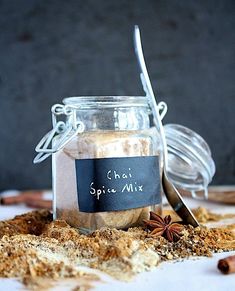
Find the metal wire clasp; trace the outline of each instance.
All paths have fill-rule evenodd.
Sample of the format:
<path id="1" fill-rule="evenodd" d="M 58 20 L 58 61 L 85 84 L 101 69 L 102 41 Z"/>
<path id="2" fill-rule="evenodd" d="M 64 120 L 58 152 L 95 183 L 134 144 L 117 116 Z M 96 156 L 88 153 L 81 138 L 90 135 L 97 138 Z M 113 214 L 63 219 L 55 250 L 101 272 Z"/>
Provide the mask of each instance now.
<path id="1" fill-rule="evenodd" d="M 160 101 L 162 102 L 159 102 L 157 106 L 159 111 L 160 119 L 163 120 L 163 118 L 164 118 L 166 114 L 168 109 L 167 105 L 164 101 Z"/>
<path id="2" fill-rule="evenodd" d="M 63 148 L 67 143 L 79 133 L 82 133 L 84 130 L 84 124 L 80 121 L 76 121 L 76 111 L 77 107 L 75 107 L 68 105 L 54 104 L 51 109 L 52 117 L 52 124 L 53 128 L 40 140 L 35 149 L 38 154 L 36 156 L 33 161 L 34 164 L 39 163 L 43 161 L 51 155 L 51 154 L 56 152 Z M 57 117 L 61 115 L 69 116 L 69 122 L 57 121 Z"/>

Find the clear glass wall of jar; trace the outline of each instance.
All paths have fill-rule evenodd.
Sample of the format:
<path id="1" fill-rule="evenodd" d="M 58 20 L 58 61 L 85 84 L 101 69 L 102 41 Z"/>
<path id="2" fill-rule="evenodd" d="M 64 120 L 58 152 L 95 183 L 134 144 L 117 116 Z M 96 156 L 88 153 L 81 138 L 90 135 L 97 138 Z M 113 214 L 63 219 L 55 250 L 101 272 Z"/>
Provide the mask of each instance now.
<path id="1" fill-rule="evenodd" d="M 211 181 L 215 173 L 215 164 L 212 158 L 211 152 L 209 147 L 205 140 L 199 135 L 197 133 L 186 127 L 178 124 L 168 124 L 164 126 L 168 149 L 168 166 L 167 170 L 169 177 L 175 186 L 179 189 L 191 192 L 193 198 L 208 198 L 208 185 Z M 196 192 L 203 191 L 203 195 L 199 196 Z"/>
<path id="2" fill-rule="evenodd" d="M 76 135 L 62 148 L 52 155 L 53 184 L 54 200 L 54 217 L 58 219 L 64 219 L 71 225 L 77 227 L 85 232 L 94 230 L 104 226 L 123 229 L 141 224 L 144 219 L 148 219 L 150 210 L 157 212 L 161 212 L 161 180 L 162 168 L 161 141 L 157 129 L 150 124 L 151 114 L 146 97 L 108 96 L 106 97 L 74 97 L 63 99 L 64 104 L 74 112 L 66 118 L 66 125 L 79 122 L 84 125 L 84 131 Z M 54 143 L 61 137 L 57 136 L 54 140 Z"/>

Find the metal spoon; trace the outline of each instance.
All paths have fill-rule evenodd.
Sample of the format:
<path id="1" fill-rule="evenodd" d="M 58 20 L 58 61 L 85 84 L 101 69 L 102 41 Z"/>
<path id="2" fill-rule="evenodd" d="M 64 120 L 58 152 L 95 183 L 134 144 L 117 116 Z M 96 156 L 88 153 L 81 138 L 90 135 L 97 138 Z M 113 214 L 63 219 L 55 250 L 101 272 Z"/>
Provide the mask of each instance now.
<path id="1" fill-rule="evenodd" d="M 167 199 L 172 207 L 185 223 L 190 224 L 195 227 L 199 225 L 198 221 L 196 219 L 190 209 L 187 207 L 178 191 L 169 179 L 167 175 L 167 170 L 168 157 L 167 146 L 164 129 L 159 115 L 159 111 L 149 77 L 144 59 L 142 47 L 139 27 L 135 24 L 134 35 L 134 41 L 135 51 L 140 67 L 141 72 L 140 76 L 143 88 L 149 101 L 150 106 L 152 109 L 153 115 L 155 122 L 159 129 L 163 147 L 163 158 L 164 164 L 163 168 L 162 183 L 163 189 Z"/>

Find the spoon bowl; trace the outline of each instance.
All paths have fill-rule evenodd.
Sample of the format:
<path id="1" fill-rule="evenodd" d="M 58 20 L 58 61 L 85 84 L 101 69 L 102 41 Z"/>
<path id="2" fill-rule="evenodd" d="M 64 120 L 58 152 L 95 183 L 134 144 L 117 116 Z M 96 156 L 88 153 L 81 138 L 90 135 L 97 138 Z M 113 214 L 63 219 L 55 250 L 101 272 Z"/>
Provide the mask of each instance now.
<path id="1" fill-rule="evenodd" d="M 191 225 L 195 227 L 200 226 L 190 209 L 187 207 L 180 194 L 173 184 L 169 179 L 166 173 L 165 167 L 164 166 L 162 180 L 162 184 L 163 190 L 168 201 L 174 210 L 183 221 L 184 222 Z"/>

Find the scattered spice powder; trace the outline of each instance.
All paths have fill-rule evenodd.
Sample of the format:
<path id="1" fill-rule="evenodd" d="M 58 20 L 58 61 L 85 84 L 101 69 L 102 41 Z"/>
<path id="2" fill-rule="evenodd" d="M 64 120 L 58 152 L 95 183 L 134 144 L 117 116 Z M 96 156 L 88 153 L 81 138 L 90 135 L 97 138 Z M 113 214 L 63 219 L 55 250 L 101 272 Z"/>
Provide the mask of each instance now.
<path id="1" fill-rule="evenodd" d="M 129 228 L 127 231 L 107 228 L 103 228 L 88 235 L 81 234 L 75 229 L 62 220 L 52 221 L 50 215 L 47 216 L 45 211 L 36 211 L 16 218 L 0 224 L 0 277 L 21 277 L 26 284 L 36 278 L 51 278 L 55 280 L 62 278 L 81 278 L 88 275 L 80 270 L 78 266 L 85 266 L 101 270 L 120 280 L 127 280 L 137 273 L 151 269 L 156 266 L 162 261 L 186 258 L 192 256 L 211 256 L 215 252 L 231 251 L 235 249 L 235 234 L 231 229 L 223 228 L 214 228 L 210 229 L 204 226 L 194 228 L 190 226 L 185 226 L 181 233 L 182 235 L 177 242 L 171 242 L 161 236 L 152 237 L 149 231 L 142 227 Z M 6 226 L 11 225 L 15 219 L 18 221 L 18 227 L 15 233 L 6 231 Z M 30 227 L 27 235 L 25 223 L 30 218 Z M 40 222 L 40 228 L 34 227 L 38 222 Z M 32 233 L 32 229 L 36 230 L 35 234 Z M 20 227 L 20 220 L 24 226 Z M 32 218 L 37 216 L 37 220 Z"/>
<path id="2" fill-rule="evenodd" d="M 192 210 L 194 215 L 200 223 L 215 222 L 219 221 L 224 219 L 235 218 L 235 214 L 219 214 L 213 213 L 207 209 L 203 207 L 199 207 L 193 210 Z"/>
<path id="3" fill-rule="evenodd" d="M 235 214 L 225 213 L 227 214 L 222 214 L 214 213 L 207 209 L 203 207 L 199 207 L 191 210 L 198 221 L 198 222 L 204 224 L 210 222 L 218 222 L 222 220 L 235 218 Z M 170 209 L 164 209 L 163 211 L 163 215 L 170 215 L 172 219 L 172 221 L 180 221 L 181 219 L 177 214 L 177 213 Z"/>
<path id="4" fill-rule="evenodd" d="M 35 211 L 20 215 L 14 217 L 16 218 L 4 221 L 0 221 L 0 238 L 4 235 L 9 235 L 9 236 L 13 235 L 22 234 L 29 234 L 40 235 L 42 232 L 46 224 L 52 221 L 52 214 L 47 210 L 43 210 L 39 211 Z"/>

